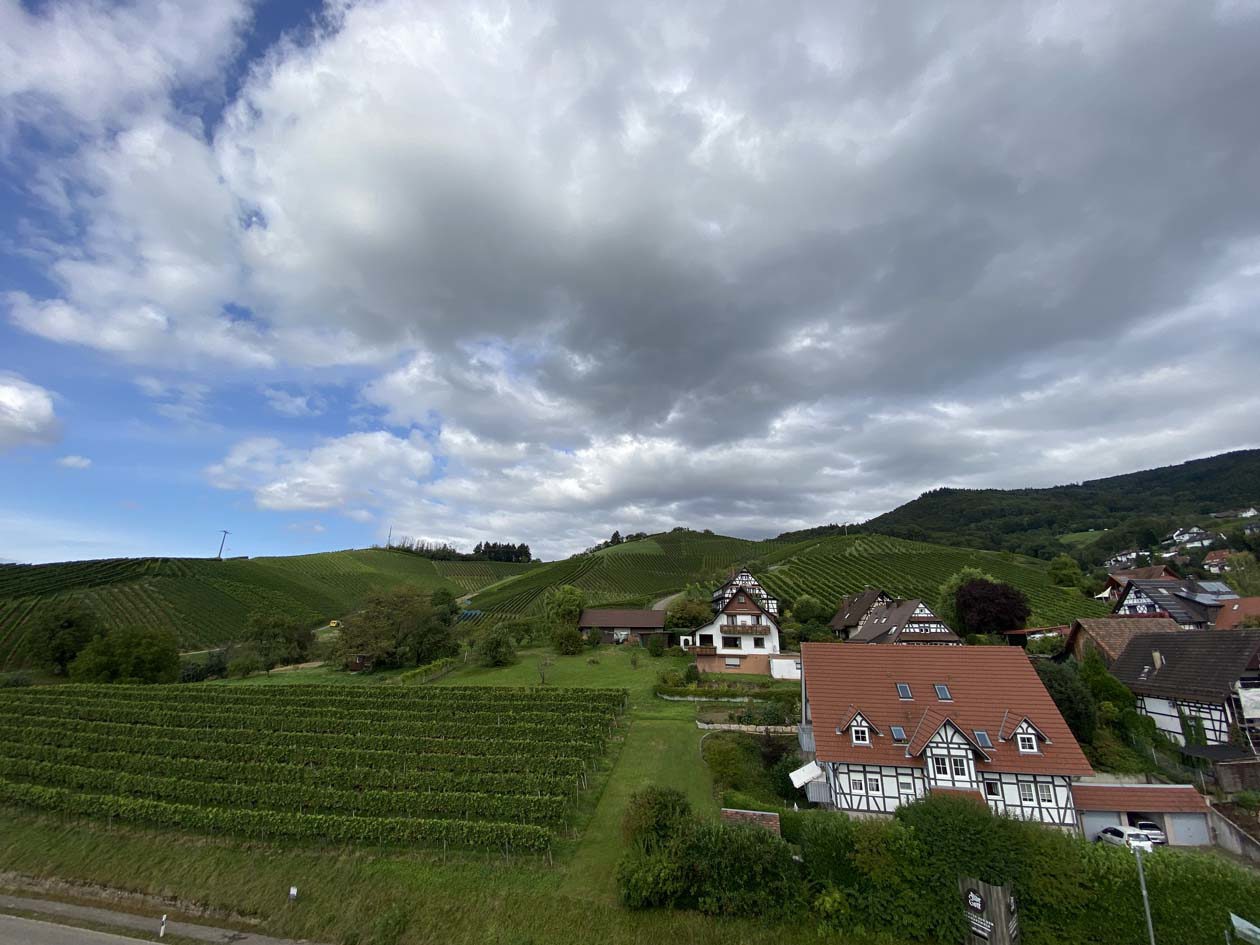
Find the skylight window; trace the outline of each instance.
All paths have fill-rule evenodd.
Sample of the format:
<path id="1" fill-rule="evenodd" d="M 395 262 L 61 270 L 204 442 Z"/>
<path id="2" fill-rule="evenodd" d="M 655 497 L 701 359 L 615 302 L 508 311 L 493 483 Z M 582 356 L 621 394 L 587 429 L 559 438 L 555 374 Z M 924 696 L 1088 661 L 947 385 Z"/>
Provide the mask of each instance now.
<path id="1" fill-rule="evenodd" d="M 895 743 L 903 743 L 907 741 L 905 730 L 903 726 L 893 725 L 891 728 L 891 733 Z"/>
<path id="2" fill-rule="evenodd" d="M 973 732 L 976 742 L 979 746 L 985 749 L 989 749 L 993 748 L 992 742 L 986 730 L 977 730 Z"/>
<path id="3" fill-rule="evenodd" d="M 947 685 L 938 683 L 934 685 L 935 692 L 939 701 L 952 701 L 952 695 Z"/>
<path id="4" fill-rule="evenodd" d="M 908 683 L 898 682 L 896 686 L 899 699 L 905 700 L 909 700 L 913 698 L 911 689 Z"/>

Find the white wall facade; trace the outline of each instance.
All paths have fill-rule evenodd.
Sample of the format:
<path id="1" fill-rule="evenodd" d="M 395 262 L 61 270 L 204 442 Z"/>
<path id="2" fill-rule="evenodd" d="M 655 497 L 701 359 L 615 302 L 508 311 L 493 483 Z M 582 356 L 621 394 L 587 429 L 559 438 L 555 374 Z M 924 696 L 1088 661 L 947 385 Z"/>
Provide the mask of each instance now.
<path id="1" fill-rule="evenodd" d="M 1179 745 L 1185 744 L 1181 715 L 1202 719 L 1207 745 L 1226 744 L 1230 742 L 1230 729 L 1233 719 L 1228 705 L 1196 702 L 1140 695 L 1136 698 L 1138 711 L 1152 718 L 1161 732 Z"/>
<path id="2" fill-rule="evenodd" d="M 714 646 L 718 655 L 760 655 L 777 654 L 781 651 L 778 627 L 763 614 L 731 614 L 721 613 L 710 623 L 694 631 L 691 646 Z"/>

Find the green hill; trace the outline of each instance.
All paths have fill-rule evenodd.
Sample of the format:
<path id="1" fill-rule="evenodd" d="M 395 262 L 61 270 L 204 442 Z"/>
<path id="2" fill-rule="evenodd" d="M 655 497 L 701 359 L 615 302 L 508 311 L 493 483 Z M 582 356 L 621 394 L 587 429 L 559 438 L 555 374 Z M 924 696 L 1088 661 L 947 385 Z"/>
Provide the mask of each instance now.
<path id="1" fill-rule="evenodd" d="M 965 547 L 1006 550 L 1044 557 L 1077 549 L 1095 563 L 1126 546 L 1147 546 L 1152 535 L 1159 538 L 1175 525 L 1197 523 L 1209 526 L 1208 514 L 1242 506 L 1260 504 L 1260 450 L 1246 450 L 1144 471 L 1051 488 L 1001 490 L 937 489 L 863 524 L 862 530 L 897 537 Z M 1081 542 L 1079 533 L 1098 531 L 1095 539 Z"/>
<path id="2" fill-rule="evenodd" d="M 585 590 L 588 604 L 642 606 L 696 581 L 715 585 L 723 572 L 736 565 L 749 562 L 771 592 L 789 600 L 808 593 L 830 604 L 867 585 L 877 585 L 899 596 L 935 599 L 938 586 L 962 567 L 974 566 L 1021 588 L 1031 600 L 1033 625 L 1052 625 L 1107 612 L 1105 607 L 1075 591 L 1053 586 L 1047 577 L 1045 562 L 1008 553 L 962 549 L 875 535 L 826 535 L 793 542 L 779 539 L 758 542 L 678 530 L 586 555 L 550 563 L 473 596 L 469 604 L 478 623 L 540 613 L 545 593 L 552 587 L 570 583 Z"/>
<path id="3" fill-rule="evenodd" d="M 173 629 L 185 650 L 207 647 L 237 639 L 252 611 L 277 610 L 313 624 L 340 617 L 358 607 L 372 591 L 403 585 L 429 589 L 444 587 L 462 596 L 539 565 L 483 561 L 435 561 L 395 551 L 371 549 L 295 556 L 228 560 L 151 558 L 98 560 L 39 565 L 0 565 L 0 669 L 24 663 L 26 633 L 44 608 L 67 598 L 78 599 L 95 611 L 106 625 L 136 624 Z"/>

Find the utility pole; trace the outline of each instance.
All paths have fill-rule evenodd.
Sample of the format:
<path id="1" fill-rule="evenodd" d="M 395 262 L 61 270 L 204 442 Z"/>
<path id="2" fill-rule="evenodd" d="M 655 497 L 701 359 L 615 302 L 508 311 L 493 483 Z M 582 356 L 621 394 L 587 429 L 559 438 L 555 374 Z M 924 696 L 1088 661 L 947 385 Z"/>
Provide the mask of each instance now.
<path id="1" fill-rule="evenodd" d="M 1137 861 L 1138 874 L 1150 945 L 1156 945 L 1147 887 L 1145 881 L 1141 849 L 1136 847 L 1134 851 Z"/>
<path id="2" fill-rule="evenodd" d="M 391 548 L 392 542 L 392 524 L 389 528 L 387 539 L 387 549 Z"/>
<path id="3" fill-rule="evenodd" d="M 220 530 L 222 534 L 221 544 L 218 552 L 217 559 L 221 561 L 226 538 L 230 533 L 229 531 L 225 530 Z"/>

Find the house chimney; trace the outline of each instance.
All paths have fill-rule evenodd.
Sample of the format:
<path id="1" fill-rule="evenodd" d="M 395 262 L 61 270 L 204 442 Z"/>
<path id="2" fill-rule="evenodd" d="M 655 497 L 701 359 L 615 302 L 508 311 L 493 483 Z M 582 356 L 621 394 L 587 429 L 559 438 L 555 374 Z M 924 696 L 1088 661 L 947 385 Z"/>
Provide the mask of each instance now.
<path id="1" fill-rule="evenodd" d="M 1156 650 L 1152 652 L 1153 663 L 1154 667 L 1157 672 L 1162 669 L 1165 664 L 1165 661 L 1160 651 Z"/>

